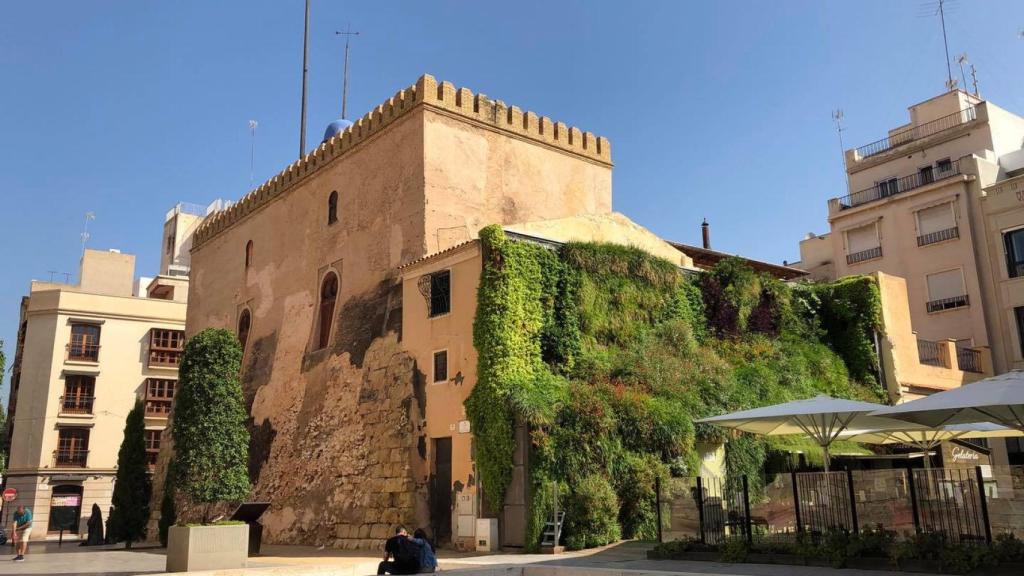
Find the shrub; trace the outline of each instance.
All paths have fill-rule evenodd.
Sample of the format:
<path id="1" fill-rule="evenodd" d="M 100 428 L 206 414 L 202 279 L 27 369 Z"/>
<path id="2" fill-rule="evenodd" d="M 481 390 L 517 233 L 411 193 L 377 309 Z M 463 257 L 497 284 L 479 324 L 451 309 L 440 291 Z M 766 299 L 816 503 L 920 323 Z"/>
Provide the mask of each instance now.
<path id="1" fill-rule="evenodd" d="M 192 502 L 206 504 L 243 501 L 248 497 L 251 489 L 247 468 L 249 436 L 239 377 L 241 347 L 233 333 L 222 329 L 207 329 L 194 336 L 186 343 L 180 368 L 179 389 L 176 395 L 172 430 L 175 448 L 176 486 Z M 203 521 L 209 521 L 207 506 Z"/>
<path id="2" fill-rule="evenodd" d="M 654 454 L 640 454 L 624 452 L 614 467 L 613 475 L 615 487 L 620 505 L 618 519 L 623 538 L 631 539 L 652 540 L 657 538 L 658 531 L 656 510 L 657 504 L 657 496 L 655 492 L 656 483 L 659 477 L 663 478 L 667 477 L 667 469 Z"/>
<path id="3" fill-rule="evenodd" d="M 144 539 L 146 535 L 146 526 L 149 515 L 149 503 L 152 489 L 146 456 L 145 439 L 144 404 L 138 400 L 127 416 L 122 443 L 118 454 L 116 478 L 111 502 L 113 508 L 108 519 L 108 537 L 115 542 L 124 542 L 126 548 L 131 548 L 133 543 Z"/>
<path id="4" fill-rule="evenodd" d="M 579 549 L 609 544 L 620 539 L 620 530 L 618 522 L 619 504 L 614 489 L 603 475 L 593 474 L 582 479 L 573 485 L 566 505 L 565 532 L 566 546 L 571 549 Z"/>
<path id="5" fill-rule="evenodd" d="M 727 563 L 741 563 L 745 561 L 750 551 L 748 543 L 743 537 L 734 537 L 727 540 L 720 547 L 720 561 Z"/>

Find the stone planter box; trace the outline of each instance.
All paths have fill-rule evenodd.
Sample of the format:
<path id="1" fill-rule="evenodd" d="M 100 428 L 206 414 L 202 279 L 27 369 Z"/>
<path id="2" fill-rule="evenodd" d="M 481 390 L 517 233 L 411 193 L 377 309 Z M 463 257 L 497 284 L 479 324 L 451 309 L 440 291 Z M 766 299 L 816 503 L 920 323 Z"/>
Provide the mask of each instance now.
<path id="1" fill-rule="evenodd" d="M 245 524 L 232 525 L 190 526 L 172 526 L 169 530 L 166 563 L 166 572 L 186 572 L 206 570 L 245 568 L 248 555 L 248 540 L 249 526 Z"/>

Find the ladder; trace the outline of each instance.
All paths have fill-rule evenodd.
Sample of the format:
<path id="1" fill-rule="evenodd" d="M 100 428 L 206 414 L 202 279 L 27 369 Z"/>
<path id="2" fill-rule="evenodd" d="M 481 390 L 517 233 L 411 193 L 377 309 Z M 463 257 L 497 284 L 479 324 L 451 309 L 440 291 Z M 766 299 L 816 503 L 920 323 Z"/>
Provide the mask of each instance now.
<path id="1" fill-rule="evenodd" d="M 545 525 L 542 534 L 541 547 L 557 547 L 561 534 L 565 515 L 565 511 L 558 511 L 555 515 L 554 521 L 549 520 Z"/>

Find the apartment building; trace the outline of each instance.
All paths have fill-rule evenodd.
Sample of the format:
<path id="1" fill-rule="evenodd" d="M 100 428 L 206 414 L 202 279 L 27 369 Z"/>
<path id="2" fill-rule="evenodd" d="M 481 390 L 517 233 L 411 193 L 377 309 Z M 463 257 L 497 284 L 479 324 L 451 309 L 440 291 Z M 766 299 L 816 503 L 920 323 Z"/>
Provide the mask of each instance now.
<path id="1" fill-rule="evenodd" d="M 17 489 L 17 497 L 9 506 L 26 505 L 34 511 L 35 523 L 32 539 L 47 539 L 64 527 L 66 534 L 84 533 L 92 504 L 98 504 L 106 517 L 109 513 L 118 454 L 126 417 L 138 398 L 145 402 L 146 444 L 151 465 L 155 464 L 174 393 L 183 347 L 188 278 L 181 255 L 168 248 L 158 276 L 136 284 L 134 256 L 116 251 L 84 250 L 78 284 L 33 281 L 28 295 L 22 299 L 18 336 L 12 374 L 8 413 L 9 460 L 5 487 Z M 205 209 L 179 204 L 166 215 L 166 247 L 176 249 L 191 242 L 188 237 L 205 214 Z"/>
<path id="2" fill-rule="evenodd" d="M 987 189 L 1008 177 L 1008 162 L 1020 156 L 1024 140 L 1024 119 L 972 94 L 957 89 L 909 107 L 910 122 L 890 130 L 885 138 L 845 152 L 849 194 L 828 200 L 829 234 L 809 236 L 800 243 L 801 262 L 794 265 L 808 270 L 813 278 L 826 279 L 879 272 L 906 279 L 912 327 L 917 336 L 921 363 L 958 368 L 969 373 L 983 373 L 985 357 L 991 352 L 994 371 L 1001 372 L 1013 367 L 1004 351 L 1005 336 L 995 331 L 989 310 L 996 287 L 991 278 L 1005 278 L 1002 239 L 989 242 L 989 225 L 1004 225 L 995 217 L 986 220 L 982 210 L 997 210 L 993 203 L 984 201 Z M 949 357 L 941 352 L 945 343 L 955 343 L 955 354 Z M 1003 292 L 1008 298 L 1014 288 L 1003 286 Z"/>

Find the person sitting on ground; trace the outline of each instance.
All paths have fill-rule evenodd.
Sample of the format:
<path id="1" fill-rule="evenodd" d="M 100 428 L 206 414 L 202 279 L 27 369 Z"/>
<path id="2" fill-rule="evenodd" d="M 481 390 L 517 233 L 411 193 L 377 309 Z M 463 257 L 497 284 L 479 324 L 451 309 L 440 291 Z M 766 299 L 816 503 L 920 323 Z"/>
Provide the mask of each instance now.
<path id="1" fill-rule="evenodd" d="M 432 545 L 423 529 L 417 529 L 414 533 L 412 539 L 419 547 L 420 556 L 419 557 L 419 573 L 434 573 L 437 568 L 437 559 Z"/>
<path id="2" fill-rule="evenodd" d="M 31 510 L 22 505 L 17 507 L 13 519 L 14 522 L 12 532 L 16 555 L 13 559 L 16 562 L 21 562 L 25 560 L 25 556 L 28 551 L 28 543 L 32 529 L 32 515 Z"/>
<path id="3" fill-rule="evenodd" d="M 419 547 L 409 536 L 407 531 L 403 526 L 396 527 L 395 535 L 386 541 L 383 561 L 379 564 L 377 574 L 381 575 L 385 574 L 402 575 L 416 574 L 420 569 L 419 558 L 420 553 Z"/>

